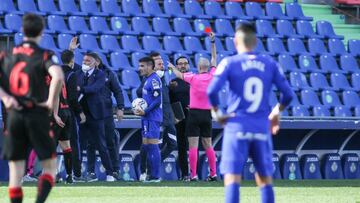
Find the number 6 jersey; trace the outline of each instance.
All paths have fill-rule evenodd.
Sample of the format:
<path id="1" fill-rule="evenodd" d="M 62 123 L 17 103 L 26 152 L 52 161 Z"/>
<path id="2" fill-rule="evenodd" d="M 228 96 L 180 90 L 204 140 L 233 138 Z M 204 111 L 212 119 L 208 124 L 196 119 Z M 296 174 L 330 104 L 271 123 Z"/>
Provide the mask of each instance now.
<path id="1" fill-rule="evenodd" d="M 28 41 L 29 42 L 24 42 L 14 48 L 9 52 L 0 52 L 0 86 L 8 93 L 15 97 L 22 106 L 29 108 L 33 107 L 35 102 L 36 103 L 46 102 L 48 95 L 48 87 L 46 84 L 46 77 L 48 74 L 48 69 L 49 67 L 58 63 L 58 58 L 50 51 L 40 48 L 36 43 Z"/>

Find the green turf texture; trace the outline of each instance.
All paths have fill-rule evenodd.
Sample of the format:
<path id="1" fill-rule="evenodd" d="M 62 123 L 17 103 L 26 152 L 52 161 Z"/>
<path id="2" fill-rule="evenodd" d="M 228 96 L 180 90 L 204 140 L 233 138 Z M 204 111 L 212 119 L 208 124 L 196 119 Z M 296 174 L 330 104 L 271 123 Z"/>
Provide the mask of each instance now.
<path id="1" fill-rule="evenodd" d="M 52 203 L 130 203 L 214 203 L 223 202 L 224 190 L 221 182 L 214 183 L 198 182 L 185 183 L 183 182 L 167 182 L 147 184 L 136 182 L 131 183 L 121 182 L 111 183 L 98 182 L 94 183 L 84 183 L 72 185 L 57 184 L 50 196 L 47 202 Z M 307 180 L 299 181 L 293 181 L 279 180 L 275 182 L 275 188 L 276 202 L 297 203 L 297 202 L 306 203 L 360 203 L 360 180 L 323 180 L 311 181 Z M 258 190 L 252 181 L 243 181 L 241 189 L 241 202 L 246 202 L 251 203 L 256 202 L 260 202 L 260 198 Z M 36 185 L 27 183 L 24 187 L 25 203 L 34 202 L 36 193 Z M 6 183 L 0 183 L 0 203 L 9 202 Z"/>

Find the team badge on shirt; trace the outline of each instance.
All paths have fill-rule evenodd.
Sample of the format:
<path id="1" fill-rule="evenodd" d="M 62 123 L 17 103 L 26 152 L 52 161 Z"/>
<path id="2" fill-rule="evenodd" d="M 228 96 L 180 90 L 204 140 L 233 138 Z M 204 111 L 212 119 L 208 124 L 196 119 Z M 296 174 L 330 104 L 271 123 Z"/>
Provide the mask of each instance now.
<path id="1" fill-rule="evenodd" d="M 153 89 L 160 89 L 160 85 L 158 81 L 154 79 L 153 78 L 152 83 Z"/>

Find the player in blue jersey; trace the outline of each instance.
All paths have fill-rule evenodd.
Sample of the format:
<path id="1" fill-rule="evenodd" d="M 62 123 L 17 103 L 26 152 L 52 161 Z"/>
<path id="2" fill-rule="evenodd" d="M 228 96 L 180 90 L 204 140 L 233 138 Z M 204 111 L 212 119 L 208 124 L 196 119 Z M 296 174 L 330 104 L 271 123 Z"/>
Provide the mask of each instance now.
<path id="1" fill-rule="evenodd" d="M 235 203 L 239 202 L 241 174 L 248 157 L 252 157 L 256 170 L 255 176 L 257 184 L 260 188 L 263 203 L 269 203 L 274 202 L 274 194 L 272 184 L 272 176 L 273 172 L 272 161 L 272 141 L 270 129 L 274 135 L 278 132 L 280 112 L 291 102 L 293 93 L 279 65 L 271 58 L 262 56 L 252 51 L 256 45 L 256 32 L 254 26 L 247 24 L 241 24 L 236 31 L 234 41 L 238 54 L 224 59 L 221 62 L 218 66 L 213 80 L 208 89 L 208 94 L 210 102 L 213 107 L 213 117 L 221 123 L 225 123 L 222 151 L 222 156 L 220 170 L 224 174 L 225 194 L 225 203 Z M 227 82 L 229 86 L 229 95 L 227 99 L 228 106 L 225 114 L 218 109 L 219 101 L 218 94 L 221 89 Z M 273 84 L 275 84 L 281 94 L 280 102 L 271 110 L 269 103 L 269 95 Z"/>
<path id="2" fill-rule="evenodd" d="M 153 59 L 149 57 L 144 57 L 139 60 L 139 69 L 140 75 L 146 78 L 142 91 L 143 99 L 147 102 L 148 106 L 144 111 L 140 109 L 135 111 L 135 115 L 142 116 L 141 120 L 142 124 L 142 134 L 143 138 L 142 143 L 147 156 L 148 161 L 150 164 L 151 169 L 151 173 L 150 177 L 146 182 L 160 182 L 160 169 L 161 159 L 159 145 L 160 131 L 160 127 L 163 120 L 162 105 L 162 84 L 160 79 L 156 73 L 154 69 L 155 63 Z"/>

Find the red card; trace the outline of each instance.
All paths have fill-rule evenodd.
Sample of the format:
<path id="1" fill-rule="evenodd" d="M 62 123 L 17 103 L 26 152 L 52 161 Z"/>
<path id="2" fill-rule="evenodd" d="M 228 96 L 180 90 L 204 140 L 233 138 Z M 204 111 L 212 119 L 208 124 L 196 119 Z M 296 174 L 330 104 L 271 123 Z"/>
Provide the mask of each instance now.
<path id="1" fill-rule="evenodd" d="M 205 33 L 211 33 L 212 31 L 211 27 L 206 27 L 204 30 Z"/>

